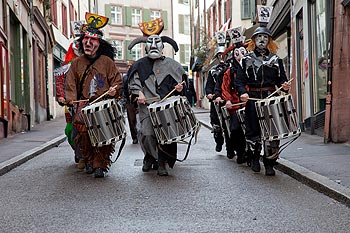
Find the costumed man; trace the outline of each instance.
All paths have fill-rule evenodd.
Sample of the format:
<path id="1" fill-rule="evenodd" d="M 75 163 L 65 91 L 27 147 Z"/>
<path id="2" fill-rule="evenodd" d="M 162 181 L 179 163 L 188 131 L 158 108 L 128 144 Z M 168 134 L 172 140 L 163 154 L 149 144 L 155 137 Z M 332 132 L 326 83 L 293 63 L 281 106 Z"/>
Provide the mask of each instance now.
<path id="1" fill-rule="evenodd" d="M 231 59 L 227 59 L 231 66 L 224 73 L 221 87 L 222 93 L 222 99 L 218 97 L 217 101 L 222 102 L 220 101 L 225 101 L 225 105 L 230 115 L 229 125 L 230 135 L 226 143 L 231 146 L 227 149 L 232 153 L 236 152 L 235 153 L 237 156 L 236 162 L 239 164 L 246 162 L 246 142 L 244 132 L 239 122 L 237 114 L 237 110 L 245 106 L 240 104 L 239 96 L 234 81 L 237 75 L 238 69 L 241 69 L 240 60 L 245 56 L 247 52 L 243 44 L 245 38 L 240 36 L 239 38 L 230 38 L 235 43 L 227 49 L 223 54 L 224 59 L 227 53 L 232 51 L 233 55 Z M 236 35 L 236 33 L 232 35 Z"/>
<path id="2" fill-rule="evenodd" d="M 205 87 L 205 93 L 210 103 L 210 122 L 212 126 L 214 139 L 216 143 L 215 151 L 220 152 L 225 141 L 224 137 L 224 133 L 221 125 L 220 116 L 215 106 L 215 99 L 221 95 L 221 90 L 217 90 L 216 89 L 217 93 L 215 93 L 215 86 L 220 86 L 222 85 L 217 83 L 222 81 L 223 74 L 227 68 L 226 64 L 222 60 L 221 55 L 225 50 L 226 32 L 217 32 L 216 37 L 217 35 L 218 47 L 215 56 L 217 60 L 218 58 L 219 64 L 216 65 L 209 71 L 207 81 Z M 229 158 L 233 158 L 232 154 L 227 154 Z"/>
<path id="3" fill-rule="evenodd" d="M 78 147 L 85 161 L 85 169 L 87 174 L 93 174 L 97 178 L 105 177 L 111 163 L 110 158 L 114 151 L 115 144 L 111 144 L 99 147 L 93 147 L 91 142 L 82 116 L 81 109 L 102 95 L 106 98 L 116 98 L 120 97 L 122 85 L 122 79 L 114 61 L 115 49 L 106 41 L 102 39 L 103 35 L 101 28 L 107 24 L 108 18 L 98 15 L 86 13 L 87 27 L 78 40 L 79 42 L 79 49 L 82 55 L 73 61 L 67 74 L 66 83 L 66 105 L 75 107 L 75 112 L 73 120 L 73 126 L 77 133 L 75 139 L 75 143 Z"/>
<path id="4" fill-rule="evenodd" d="M 170 144 L 158 145 L 157 139 L 155 133 L 147 106 L 166 97 L 169 93 L 175 89 L 172 95 L 180 95 L 185 96 L 185 89 L 181 81 L 187 81 L 187 75 L 181 64 L 172 59 L 162 55 L 165 42 L 169 43 L 177 53 L 178 47 L 174 40 L 166 36 L 159 36 L 164 27 L 163 20 L 159 18 L 152 21 L 139 24 L 140 28 L 144 35 L 132 41 L 128 48 L 130 51 L 137 43 L 147 43 L 145 48 L 147 55 L 134 63 L 129 73 L 129 83 L 132 99 L 137 100 L 139 107 L 139 117 L 141 125 L 139 133 L 139 141 L 144 154 L 142 172 L 148 172 L 151 168 L 156 169 L 159 176 L 167 176 L 168 172 L 166 168 L 166 163 L 172 169 L 174 165 L 177 157 L 177 143 L 174 142 Z"/>
<path id="5" fill-rule="evenodd" d="M 131 101 L 131 95 L 129 89 L 129 80 L 128 75 L 129 77 L 130 67 L 132 66 L 131 63 L 128 63 L 128 67 L 129 69 L 127 74 L 123 76 L 123 97 L 125 101 L 125 105 L 129 127 L 131 135 L 132 140 L 132 144 L 138 144 L 137 131 L 137 122 L 138 106 L 136 101 Z"/>
<path id="6" fill-rule="evenodd" d="M 253 33 L 247 48 L 249 52 L 242 60 L 242 69 L 238 69 L 235 83 L 242 102 L 246 102 L 245 112 L 246 116 L 245 120 L 246 126 L 246 137 L 249 148 L 252 152 L 251 169 L 255 172 L 260 172 L 261 169 L 259 160 L 262 147 L 261 131 L 255 105 L 255 101 L 249 100 L 249 98 L 263 99 L 274 93 L 277 87 L 282 87 L 281 91 L 288 92 L 290 85 L 287 78 L 282 60 L 276 54 L 278 47 L 276 43 L 272 38 L 271 31 L 265 26 L 259 26 Z M 270 176 L 274 176 L 275 174 L 273 167 L 276 163 L 279 152 L 279 140 L 273 141 L 265 142 L 263 160 L 265 168 L 265 175 Z"/>
<path id="7" fill-rule="evenodd" d="M 75 162 L 78 163 L 78 168 L 82 169 L 85 167 L 84 162 L 79 152 L 76 148 L 74 144 L 74 136 L 72 118 L 73 110 L 71 107 L 65 106 L 65 90 L 66 74 L 68 71 L 73 60 L 79 56 L 80 56 L 79 50 L 78 48 L 79 44 L 77 40 L 74 40 L 70 45 L 65 55 L 65 59 L 61 67 L 55 69 L 54 72 L 56 88 L 56 100 L 60 106 L 64 106 L 65 115 L 66 123 L 65 130 L 65 134 L 67 137 L 68 142 L 74 151 Z"/>

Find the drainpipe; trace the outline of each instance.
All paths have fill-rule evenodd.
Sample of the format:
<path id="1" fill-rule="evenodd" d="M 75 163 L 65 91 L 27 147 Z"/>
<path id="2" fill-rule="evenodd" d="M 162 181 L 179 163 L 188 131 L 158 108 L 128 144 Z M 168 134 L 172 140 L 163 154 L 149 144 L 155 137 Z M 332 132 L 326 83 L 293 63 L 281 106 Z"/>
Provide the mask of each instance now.
<path id="1" fill-rule="evenodd" d="M 49 60 L 48 59 L 48 45 L 49 41 L 48 37 L 48 33 L 46 30 L 45 35 L 45 64 L 46 62 L 45 67 L 46 65 L 45 69 L 46 91 L 46 115 L 47 121 L 50 121 L 51 119 L 50 109 L 49 96 L 49 90 L 48 88 L 49 84 L 49 80 L 48 73 L 49 75 L 48 68 L 49 68 L 48 65 Z M 44 3 L 43 5 L 43 14 L 46 22 L 46 7 Z"/>
<path id="2" fill-rule="evenodd" d="M 327 143 L 331 141 L 330 133 L 331 123 L 331 118 L 332 96 L 332 82 L 333 60 L 333 46 L 334 24 L 334 1 L 328 1 L 329 16 L 328 27 L 329 33 L 327 33 L 328 49 L 328 58 L 327 79 L 327 87 L 326 104 L 325 115 L 324 136 L 324 143 Z"/>

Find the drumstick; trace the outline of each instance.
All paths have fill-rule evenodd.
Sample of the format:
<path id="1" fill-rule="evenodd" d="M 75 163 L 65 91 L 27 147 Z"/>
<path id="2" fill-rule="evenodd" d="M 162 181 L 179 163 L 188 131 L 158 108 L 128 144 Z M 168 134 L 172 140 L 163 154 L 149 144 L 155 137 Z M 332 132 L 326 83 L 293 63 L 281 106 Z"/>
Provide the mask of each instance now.
<path id="1" fill-rule="evenodd" d="M 260 101 L 262 99 L 254 98 L 248 98 L 248 100 L 256 101 Z"/>
<path id="2" fill-rule="evenodd" d="M 275 94 L 283 88 L 283 86 L 282 86 L 277 89 L 271 94 L 265 99 L 267 99 L 274 95 Z M 293 78 L 289 80 L 286 82 L 289 83 L 295 78 Z"/>
<path id="3" fill-rule="evenodd" d="M 156 97 L 145 98 L 145 101 L 152 100 L 154 100 L 160 98 L 159 96 L 154 96 Z"/>
<path id="4" fill-rule="evenodd" d="M 237 103 L 229 105 L 229 107 L 239 106 L 244 104 L 246 103 L 241 102 L 243 103 Z"/>
<path id="5" fill-rule="evenodd" d="M 175 87 L 174 89 L 167 94 L 163 99 L 159 101 L 161 103 L 162 102 L 172 94 L 176 89 Z M 179 84 L 183 84 L 186 82 L 184 81 L 183 81 Z"/>
<path id="6" fill-rule="evenodd" d="M 83 100 L 78 100 L 72 102 L 75 103 L 76 103 L 90 101 L 87 99 Z"/>
<path id="7" fill-rule="evenodd" d="M 96 102 L 103 97 L 109 92 L 107 90 L 106 92 L 90 103 L 91 104 L 95 103 Z M 113 88 L 115 89 L 118 85 L 115 85 Z"/>

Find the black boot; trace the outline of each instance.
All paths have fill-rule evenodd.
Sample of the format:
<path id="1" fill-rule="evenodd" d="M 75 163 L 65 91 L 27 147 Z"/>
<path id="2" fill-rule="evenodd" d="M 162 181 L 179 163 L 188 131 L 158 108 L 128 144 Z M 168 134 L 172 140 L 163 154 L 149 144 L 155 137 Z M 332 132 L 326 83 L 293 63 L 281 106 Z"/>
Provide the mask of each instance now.
<path id="1" fill-rule="evenodd" d="M 268 176 L 275 176 L 275 171 L 272 165 L 265 165 L 265 175 Z"/>
<path id="2" fill-rule="evenodd" d="M 159 165 L 157 172 L 157 175 L 162 176 L 168 176 L 168 173 L 166 169 L 166 163 L 165 161 L 161 161 L 160 160 Z"/>
<path id="3" fill-rule="evenodd" d="M 96 178 L 104 178 L 107 172 L 107 170 L 102 168 L 96 168 L 94 176 Z"/>
<path id="4" fill-rule="evenodd" d="M 264 157 L 263 160 L 264 165 L 265 169 L 265 175 L 268 176 L 275 176 L 275 171 L 273 167 L 275 163 L 275 160 L 268 159 Z"/>
<path id="5" fill-rule="evenodd" d="M 254 156 L 251 161 L 251 169 L 255 172 L 260 172 L 261 168 L 259 158 L 260 157 Z"/>

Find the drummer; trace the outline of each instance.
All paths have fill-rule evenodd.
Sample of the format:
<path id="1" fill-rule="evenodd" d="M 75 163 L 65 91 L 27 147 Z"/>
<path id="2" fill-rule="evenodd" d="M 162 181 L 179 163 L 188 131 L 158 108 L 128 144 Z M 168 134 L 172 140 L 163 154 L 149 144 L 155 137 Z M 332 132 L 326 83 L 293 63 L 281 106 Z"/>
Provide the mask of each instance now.
<path id="1" fill-rule="evenodd" d="M 86 31 L 82 33 L 79 39 L 79 49 L 82 55 L 74 60 L 67 74 L 66 85 L 66 105 L 75 107 L 75 114 L 73 120 L 73 126 L 77 133 L 75 140 L 75 144 L 80 150 L 85 162 L 85 169 L 87 174 L 94 174 L 95 178 L 101 178 L 105 177 L 111 163 L 110 157 L 114 152 L 114 144 L 98 147 L 93 147 L 88 134 L 87 129 L 81 116 L 81 109 L 90 102 L 95 100 L 100 96 L 107 93 L 108 98 L 116 98 L 120 96 L 122 85 L 122 79 L 114 61 L 115 49 L 106 41 L 102 39 L 103 34 L 93 22 L 87 26 Z M 89 18 L 107 18 L 102 16 L 96 15 L 96 17 Z"/>
<path id="2" fill-rule="evenodd" d="M 276 91 L 276 86 L 281 88 L 282 91 L 287 92 L 290 88 L 282 61 L 276 54 L 278 47 L 276 43 L 272 38 L 271 30 L 264 26 L 259 26 L 253 33 L 247 49 L 249 52 L 242 60 L 242 69 L 238 69 L 237 76 L 235 83 L 242 102 L 247 102 L 245 111 L 246 117 L 246 136 L 249 149 L 253 152 L 251 164 L 251 169 L 255 172 L 260 172 L 261 169 L 259 160 L 262 148 L 261 133 L 254 101 L 248 98 L 264 99 Z M 279 152 L 279 142 L 277 139 L 276 141 L 264 142 L 264 148 L 263 163 L 265 167 L 265 175 L 270 176 L 274 176 L 275 172 L 273 167 L 276 163 Z"/>
<path id="3" fill-rule="evenodd" d="M 137 101 L 139 105 L 139 117 L 141 125 L 139 133 L 139 141 L 144 154 L 142 171 L 147 172 L 154 168 L 159 176 L 168 176 L 167 166 L 173 169 L 177 156 L 177 143 L 175 142 L 159 146 L 157 140 L 147 107 L 150 104 L 162 99 L 175 89 L 172 95 L 181 95 L 185 96 L 185 89 L 181 81 L 187 81 L 187 75 L 181 64 L 170 58 L 163 56 L 162 53 L 164 47 L 163 43 L 168 42 L 174 49 L 177 53 L 178 47 L 175 41 L 168 37 L 164 36 L 159 36 L 164 27 L 163 21 L 159 18 L 150 22 L 140 23 L 140 29 L 145 35 L 132 41 L 128 48 L 130 51 L 137 43 L 146 43 L 145 51 L 148 55 L 136 61 L 129 72 L 129 86 L 133 99 Z M 149 26 L 154 24 L 154 29 Z M 151 31 L 154 33 L 149 33 Z"/>
<path id="4" fill-rule="evenodd" d="M 222 92 L 221 96 L 230 115 L 230 124 L 229 128 L 231 132 L 227 142 L 230 146 L 232 151 L 231 153 L 235 152 L 237 156 L 236 161 L 238 164 L 242 164 L 247 161 L 246 156 L 246 142 L 244 133 L 240 124 L 238 120 L 237 114 L 237 110 L 244 106 L 239 104 L 240 101 L 237 90 L 234 84 L 234 81 L 236 77 L 237 70 L 241 68 L 240 63 L 242 57 L 246 55 L 247 52 L 245 47 L 243 46 L 243 42 L 244 38 L 237 38 L 236 43 L 228 48 L 223 54 L 224 57 L 226 57 L 227 52 L 232 51 L 232 55 L 231 59 L 227 59 L 230 64 L 230 68 L 226 70 L 224 74 L 222 83 L 221 88 Z"/>

